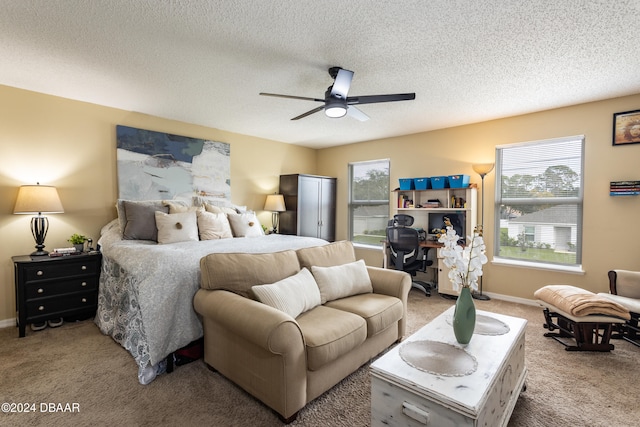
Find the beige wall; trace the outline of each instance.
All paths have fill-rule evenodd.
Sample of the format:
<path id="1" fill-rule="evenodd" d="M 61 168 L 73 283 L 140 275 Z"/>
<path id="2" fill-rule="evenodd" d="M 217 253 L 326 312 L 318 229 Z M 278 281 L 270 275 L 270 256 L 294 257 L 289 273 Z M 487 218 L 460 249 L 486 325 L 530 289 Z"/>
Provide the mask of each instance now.
<path id="1" fill-rule="evenodd" d="M 594 291 L 608 291 L 607 273 L 608 269 L 640 269 L 640 228 L 637 224 L 640 216 L 640 197 L 609 197 L 609 182 L 619 180 L 640 180 L 640 144 L 612 147 L 612 116 L 617 112 L 640 109 L 640 95 L 632 96 L 453 128 L 326 149 L 318 152 L 318 173 L 338 177 L 338 239 L 347 238 L 347 167 L 349 162 L 386 158 L 390 159 L 392 188 L 398 187 L 398 178 L 460 174 L 470 174 L 472 182 L 480 183 L 480 178 L 471 168 L 472 163 L 494 162 L 496 145 L 578 135 L 585 135 L 583 265 L 584 275 L 511 267 L 489 264 L 485 266 L 484 291 L 521 298 L 533 299 L 533 291 L 546 284 L 563 283 L 575 285 Z M 485 234 L 489 253 L 494 252 L 493 234 L 495 170 L 485 177 Z M 381 263 L 380 252 L 359 250 L 358 255 L 374 266 Z"/>
<path id="2" fill-rule="evenodd" d="M 494 161 L 496 145 L 575 135 L 586 135 L 584 240 L 583 257 L 584 275 L 492 265 L 485 266 L 484 291 L 522 298 L 531 298 L 534 290 L 547 283 L 569 283 L 595 291 L 607 291 L 606 273 L 610 268 L 639 269 L 640 229 L 636 224 L 640 209 L 640 197 L 609 197 L 609 181 L 640 179 L 640 145 L 611 147 L 612 113 L 640 109 L 640 95 L 615 99 L 471 125 L 320 150 L 314 150 L 170 120 L 0 86 L 0 237 L 0 323 L 15 316 L 12 256 L 33 252 L 34 242 L 29 230 L 30 216 L 12 214 L 19 185 L 39 183 L 57 186 L 65 210 L 64 214 L 50 215 L 50 230 L 46 241 L 47 249 L 68 245 L 66 239 L 75 231 L 98 239 L 100 227 L 116 216 L 114 206 L 117 195 L 115 128 L 117 124 L 231 143 L 232 201 L 258 211 L 262 208 L 266 194 L 278 190 L 278 175 L 286 173 L 313 173 L 338 177 L 337 239 L 347 238 L 347 167 L 349 162 L 390 158 L 392 184 L 395 188 L 400 177 L 432 176 L 466 173 L 479 183 L 479 178 L 471 169 L 471 163 Z M 485 219 L 488 250 L 493 251 L 492 230 L 494 171 L 486 177 Z M 359 250 L 357 254 L 371 265 L 381 265 L 381 254 L 376 251 Z M 269 224 L 270 214 L 260 211 L 260 220 Z"/>
<path id="3" fill-rule="evenodd" d="M 65 214 L 49 215 L 50 227 L 45 243 L 48 250 L 69 245 L 66 239 L 76 232 L 98 239 L 100 227 L 116 216 L 114 205 L 117 197 L 116 145 L 115 126 L 119 124 L 146 129 L 225 142 L 231 144 L 231 183 L 232 201 L 257 211 L 262 222 L 269 226 L 272 215 L 262 211 L 266 194 L 277 191 L 279 174 L 288 173 L 316 173 L 316 150 L 291 145 L 101 106 L 0 86 L 0 234 L 2 241 L 0 248 L 0 321 L 15 318 L 15 304 L 12 256 L 31 253 L 35 244 L 30 232 L 30 215 L 12 215 L 19 185 L 40 183 L 57 186 Z"/>

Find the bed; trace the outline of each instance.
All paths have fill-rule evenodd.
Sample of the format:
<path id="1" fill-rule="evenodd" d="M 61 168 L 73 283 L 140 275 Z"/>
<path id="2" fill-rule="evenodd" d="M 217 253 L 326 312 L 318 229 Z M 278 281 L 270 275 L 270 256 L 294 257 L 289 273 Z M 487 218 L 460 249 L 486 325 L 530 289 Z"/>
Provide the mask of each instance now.
<path id="1" fill-rule="evenodd" d="M 201 337 L 203 333 L 202 326 L 193 308 L 193 296 L 200 286 L 200 259 L 207 254 L 218 252 L 262 253 L 322 245 L 328 242 L 315 238 L 275 234 L 250 237 L 219 238 L 212 240 L 194 240 L 164 244 L 151 240 L 124 238 L 121 220 L 116 219 L 103 227 L 99 243 L 103 258 L 99 291 L 98 306 L 95 322 L 103 334 L 108 335 L 130 352 L 138 366 L 138 379 L 141 384 L 148 384 L 165 370 L 167 356 Z"/>

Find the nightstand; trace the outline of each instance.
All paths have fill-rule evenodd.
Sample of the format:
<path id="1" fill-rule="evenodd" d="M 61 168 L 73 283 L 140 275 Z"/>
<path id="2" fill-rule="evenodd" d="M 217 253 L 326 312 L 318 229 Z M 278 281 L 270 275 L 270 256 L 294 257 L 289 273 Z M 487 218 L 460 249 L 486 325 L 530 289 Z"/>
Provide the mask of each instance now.
<path id="1" fill-rule="evenodd" d="M 32 257 L 28 255 L 12 257 L 15 270 L 15 282 L 17 321 L 19 329 L 19 337 L 24 337 L 27 324 L 34 323 L 71 316 L 84 316 L 89 317 L 95 314 L 98 297 L 98 286 L 102 257 L 101 253 L 84 253 L 84 254 L 55 257 L 44 256 Z"/>

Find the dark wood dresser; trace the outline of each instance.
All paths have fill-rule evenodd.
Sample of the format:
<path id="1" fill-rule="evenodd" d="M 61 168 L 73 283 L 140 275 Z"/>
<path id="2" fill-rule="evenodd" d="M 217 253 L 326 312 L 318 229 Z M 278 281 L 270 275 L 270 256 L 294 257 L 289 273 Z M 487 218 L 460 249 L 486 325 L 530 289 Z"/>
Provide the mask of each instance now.
<path id="1" fill-rule="evenodd" d="M 102 256 L 100 253 L 84 253 L 84 254 L 55 257 L 44 256 L 34 257 L 28 255 L 12 257 L 15 270 L 15 282 L 17 321 L 19 329 L 19 337 L 24 337 L 28 324 L 67 317 L 89 317 L 95 314 L 97 306 L 99 280 Z"/>

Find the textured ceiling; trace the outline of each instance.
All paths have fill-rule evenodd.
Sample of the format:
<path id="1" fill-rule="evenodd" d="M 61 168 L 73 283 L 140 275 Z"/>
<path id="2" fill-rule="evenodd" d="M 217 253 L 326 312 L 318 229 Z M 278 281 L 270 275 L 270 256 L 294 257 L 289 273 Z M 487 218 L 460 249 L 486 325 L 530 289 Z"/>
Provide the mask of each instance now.
<path id="1" fill-rule="evenodd" d="M 0 84 L 212 127 L 218 129 L 316 148 L 426 131 L 631 94 L 640 93 L 640 0 L 621 1 L 537 0 L 417 0 L 374 2 L 367 0 L 273 0 L 269 1 L 247 0 L 120 0 L 98 1 L 74 0 L 2 0 L 0 18 Z M 355 71 L 349 95 L 368 95 L 415 91 L 417 100 L 359 106 L 371 119 L 363 123 L 350 117 L 330 119 L 321 112 L 295 122 L 289 119 L 319 105 L 314 102 L 258 96 L 259 91 L 321 98 L 332 81 L 326 70 L 334 65 Z"/>

